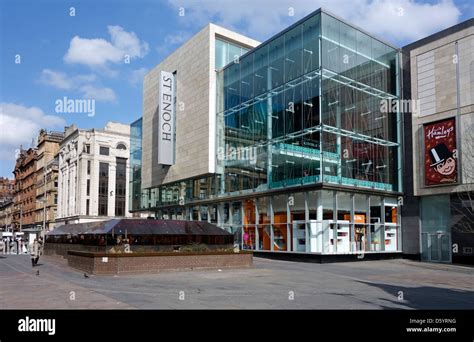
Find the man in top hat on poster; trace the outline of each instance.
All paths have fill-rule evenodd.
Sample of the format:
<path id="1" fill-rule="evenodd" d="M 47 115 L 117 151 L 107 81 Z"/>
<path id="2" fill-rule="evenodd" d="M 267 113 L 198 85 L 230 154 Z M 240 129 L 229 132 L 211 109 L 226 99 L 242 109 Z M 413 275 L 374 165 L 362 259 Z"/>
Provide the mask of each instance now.
<path id="1" fill-rule="evenodd" d="M 450 151 L 444 143 L 440 143 L 430 150 L 431 164 L 430 166 L 434 168 L 436 172 L 445 177 L 441 179 L 441 182 L 456 182 L 456 150 Z"/>

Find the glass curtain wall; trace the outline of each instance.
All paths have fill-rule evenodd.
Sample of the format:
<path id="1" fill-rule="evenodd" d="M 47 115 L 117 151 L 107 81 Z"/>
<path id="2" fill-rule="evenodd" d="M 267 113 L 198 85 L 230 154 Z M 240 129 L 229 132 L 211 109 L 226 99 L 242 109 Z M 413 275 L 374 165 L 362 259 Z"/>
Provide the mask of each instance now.
<path id="1" fill-rule="evenodd" d="M 130 210 L 135 210 L 140 209 L 141 205 L 141 182 L 142 138 L 142 117 L 134 122 L 130 126 L 130 160 L 129 193 L 129 204 Z"/>
<path id="2" fill-rule="evenodd" d="M 397 107 L 392 107 L 399 95 L 397 51 L 389 46 L 348 25 L 325 13 L 322 13 L 321 53 L 322 57 L 322 104 L 321 108 L 322 134 L 321 138 L 324 152 L 323 167 L 324 182 L 381 189 L 391 191 L 398 191 L 400 170 L 399 151 L 400 117 Z"/>
<path id="3" fill-rule="evenodd" d="M 316 15 L 273 40 L 256 48 L 236 62 L 229 64 L 218 76 L 218 122 L 223 126 L 218 137 L 220 148 L 224 152 L 222 171 L 225 179 L 224 192 L 228 194 L 300 184 L 315 182 L 319 174 L 320 155 L 319 110 L 320 80 L 318 76 L 320 64 L 319 57 L 320 15 Z"/>
<path id="4" fill-rule="evenodd" d="M 392 110 L 394 100 L 398 99 L 399 91 L 397 50 L 323 12 L 318 13 L 256 48 L 250 53 L 228 65 L 218 74 L 218 143 L 222 153 L 220 172 L 225 180 L 222 189 L 225 194 L 284 187 L 293 185 L 322 182 L 393 191 L 399 191 L 399 176 L 401 168 L 399 157 L 400 116 L 396 107 Z"/>

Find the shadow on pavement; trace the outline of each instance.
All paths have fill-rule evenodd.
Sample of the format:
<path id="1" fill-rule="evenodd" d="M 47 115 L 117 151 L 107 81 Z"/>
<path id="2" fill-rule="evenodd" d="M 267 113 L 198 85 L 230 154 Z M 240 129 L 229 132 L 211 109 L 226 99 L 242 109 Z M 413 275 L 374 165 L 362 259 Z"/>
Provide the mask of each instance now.
<path id="1" fill-rule="evenodd" d="M 452 289 L 427 286 L 413 287 L 406 287 L 398 285 L 393 285 L 369 282 L 357 281 L 360 283 L 381 289 L 393 297 L 393 300 L 385 298 L 378 298 L 382 301 L 386 301 L 394 305 L 403 306 L 414 309 L 449 309 L 474 310 L 474 291 L 462 290 L 456 290 Z M 395 308 L 387 308 L 391 309 Z"/>

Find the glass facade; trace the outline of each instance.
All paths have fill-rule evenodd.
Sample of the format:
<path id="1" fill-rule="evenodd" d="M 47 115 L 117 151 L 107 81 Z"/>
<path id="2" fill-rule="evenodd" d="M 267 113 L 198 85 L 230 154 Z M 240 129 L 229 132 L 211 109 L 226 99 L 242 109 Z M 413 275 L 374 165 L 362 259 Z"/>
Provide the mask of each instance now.
<path id="1" fill-rule="evenodd" d="M 401 252 L 400 219 L 397 195 L 401 192 L 400 131 L 400 113 L 383 110 L 383 103 L 399 100 L 399 63 L 397 50 L 326 13 L 318 11 L 240 57 L 244 50 L 234 51 L 239 58 L 231 57 L 231 43 L 216 38 L 216 104 L 216 173 L 197 179 L 189 179 L 141 191 L 140 210 L 154 211 L 158 218 L 205 220 L 232 232 L 241 248 L 264 251 L 333 254 L 372 252 Z"/>
<path id="2" fill-rule="evenodd" d="M 256 48 L 222 70 L 218 78 L 218 155 L 221 162 L 224 192 L 230 194 L 237 192 L 256 189 L 263 190 L 310 183 L 327 183 L 400 192 L 400 116 L 398 112 L 385 112 L 384 108 L 399 98 L 397 50 L 325 13 L 318 13 Z"/>
<path id="3" fill-rule="evenodd" d="M 232 61 L 238 59 L 242 55 L 246 53 L 249 49 L 243 47 L 233 43 L 227 41 L 223 39 L 216 38 L 215 43 L 215 67 L 217 70 L 220 69 Z"/>
<path id="4" fill-rule="evenodd" d="M 142 154 L 142 117 L 131 124 L 130 135 L 130 166 L 129 189 L 129 204 L 130 210 L 135 210 L 140 209 L 141 199 L 141 176 Z"/>

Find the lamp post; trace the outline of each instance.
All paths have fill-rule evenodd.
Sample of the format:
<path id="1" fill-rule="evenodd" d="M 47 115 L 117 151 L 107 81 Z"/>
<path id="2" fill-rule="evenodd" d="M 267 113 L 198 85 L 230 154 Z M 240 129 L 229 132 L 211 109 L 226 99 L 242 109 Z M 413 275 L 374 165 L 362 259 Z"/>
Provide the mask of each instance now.
<path id="1" fill-rule="evenodd" d="M 22 224 L 23 208 L 23 203 L 20 203 L 20 230 L 19 228 L 20 232 L 22 232 Z"/>
<path id="2" fill-rule="evenodd" d="M 47 166 L 45 166 L 44 173 L 44 180 L 43 185 L 44 189 L 44 193 L 43 212 L 43 228 L 42 233 L 43 231 L 43 235 L 42 237 L 44 242 L 44 236 L 46 228 L 46 213 L 47 195 L 46 179 L 47 171 Z"/>
<path id="3" fill-rule="evenodd" d="M 44 234 L 45 228 L 46 219 L 45 221 L 46 206 L 46 201 L 43 197 L 42 199 L 37 199 L 37 202 L 39 202 L 43 203 L 43 222 L 41 231 L 40 236 L 42 239 Z"/>
<path id="4" fill-rule="evenodd" d="M 47 193 L 46 178 L 48 169 L 47 166 L 44 166 L 43 181 L 43 197 L 41 200 L 41 201 L 43 204 L 43 221 L 41 234 L 40 234 L 43 241 L 45 240 L 46 226 L 46 213 L 47 197 Z"/>

